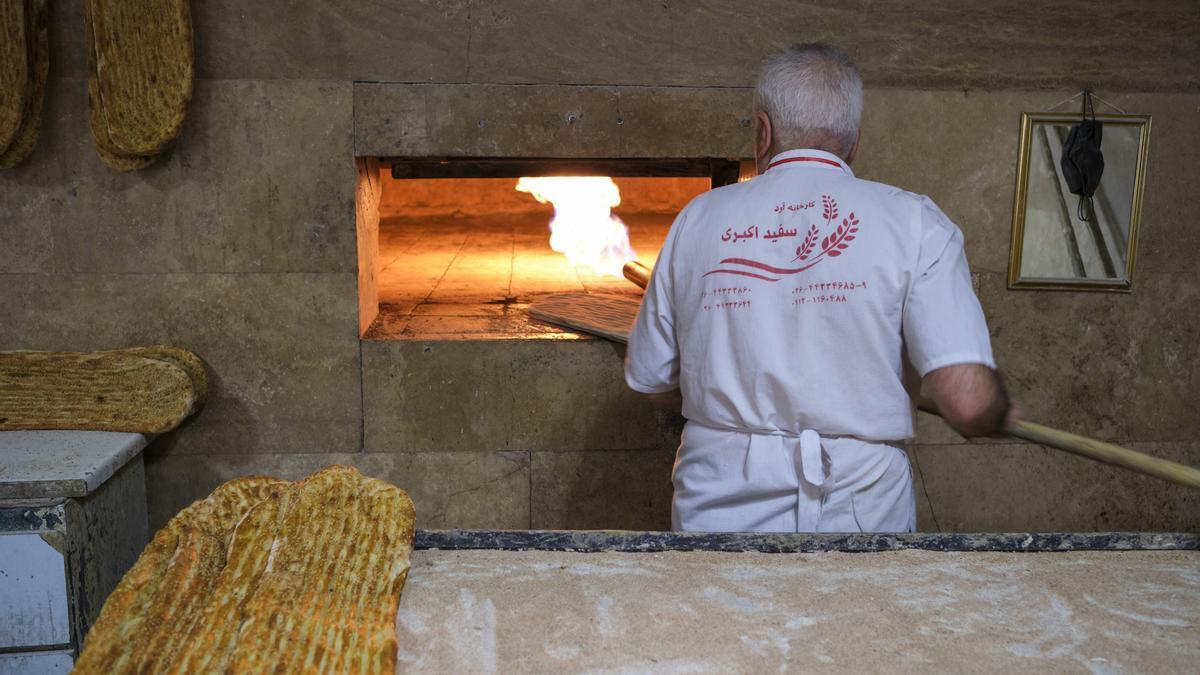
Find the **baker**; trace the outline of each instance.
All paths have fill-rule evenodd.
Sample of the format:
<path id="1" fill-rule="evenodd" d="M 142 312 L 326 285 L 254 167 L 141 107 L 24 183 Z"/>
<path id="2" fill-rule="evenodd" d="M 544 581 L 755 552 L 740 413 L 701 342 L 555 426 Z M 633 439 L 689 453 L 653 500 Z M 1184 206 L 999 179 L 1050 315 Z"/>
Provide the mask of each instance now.
<path id="1" fill-rule="evenodd" d="M 687 419 L 673 472 L 673 529 L 690 531 L 901 532 L 916 530 L 912 472 L 902 443 L 914 434 L 914 402 L 922 383 L 952 428 L 967 436 L 994 434 L 1010 414 L 1010 404 L 995 368 L 985 319 L 972 287 L 960 230 L 929 198 L 855 177 L 850 167 L 858 148 L 863 98 L 861 78 L 849 57 L 836 46 L 805 43 L 766 58 L 755 91 L 757 178 L 699 195 L 676 218 L 662 247 L 630 339 L 625 368 L 627 384 L 662 405 L 680 406 Z"/>

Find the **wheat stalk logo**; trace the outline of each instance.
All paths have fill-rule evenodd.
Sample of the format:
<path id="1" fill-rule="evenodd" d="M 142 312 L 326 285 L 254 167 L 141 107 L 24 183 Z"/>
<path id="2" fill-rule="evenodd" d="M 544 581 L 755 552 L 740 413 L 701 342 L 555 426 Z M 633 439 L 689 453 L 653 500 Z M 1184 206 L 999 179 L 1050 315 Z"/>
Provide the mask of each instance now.
<path id="1" fill-rule="evenodd" d="M 857 237 L 860 222 L 854 212 L 850 212 L 832 232 L 820 239 L 820 250 L 814 254 L 821 231 L 827 231 L 839 217 L 839 204 L 831 195 L 822 195 L 822 215 L 825 221 L 825 226 L 819 229 L 816 223 L 812 224 L 799 247 L 795 250 L 796 256 L 791 262 L 801 261 L 807 264 L 797 268 L 782 268 L 758 261 L 744 258 L 726 258 L 720 261 L 721 265 L 736 266 L 732 269 L 722 267 L 708 272 L 704 276 L 716 274 L 730 274 L 750 277 L 775 282 L 780 279 L 763 274 L 782 275 L 798 274 L 814 266 L 826 257 L 833 258 L 840 256 Z M 750 268 L 755 271 L 735 268 L 737 267 Z"/>

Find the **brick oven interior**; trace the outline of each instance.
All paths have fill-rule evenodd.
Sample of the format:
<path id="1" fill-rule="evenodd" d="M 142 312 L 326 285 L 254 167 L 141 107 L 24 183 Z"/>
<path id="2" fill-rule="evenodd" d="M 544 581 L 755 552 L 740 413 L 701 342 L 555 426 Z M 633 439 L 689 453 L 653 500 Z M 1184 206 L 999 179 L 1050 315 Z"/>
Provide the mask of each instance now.
<path id="1" fill-rule="evenodd" d="M 554 208 L 516 189 L 516 178 L 472 178 L 396 179 L 384 172 L 379 210 L 379 316 L 365 335 L 365 339 L 454 339 L 571 338 L 579 335 L 529 318 L 526 310 L 531 302 L 549 294 L 567 292 L 610 293 L 639 297 L 641 290 L 621 276 L 598 273 L 586 265 L 574 265 L 562 254 L 551 249 L 548 235 Z M 620 190 L 621 204 L 612 211 L 626 224 L 637 261 L 652 268 L 673 217 L 692 197 L 711 188 L 711 179 L 699 177 L 619 177 L 614 180 Z"/>

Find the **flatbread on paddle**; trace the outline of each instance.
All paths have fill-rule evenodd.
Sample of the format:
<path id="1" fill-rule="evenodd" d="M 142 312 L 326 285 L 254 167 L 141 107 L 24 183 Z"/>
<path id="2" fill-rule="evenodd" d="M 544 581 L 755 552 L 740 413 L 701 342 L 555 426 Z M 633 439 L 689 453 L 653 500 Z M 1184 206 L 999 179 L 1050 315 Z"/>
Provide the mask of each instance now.
<path id="1" fill-rule="evenodd" d="M 545 297 L 532 303 L 529 308 L 530 315 L 544 321 L 626 344 L 640 308 L 640 299 L 628 296 L 618 295 L 579 293 L 563 293 Z"/>
<path id="2" fill-rule="evenodd" d="M 195 407 L 197 411 L 207 402 L 208 386 L 207 372 L 203 362 L 197 355 L 190 351 L 176 347 L 161 345 L 130 348 L 122 351 L 132 354 L 168 362 L 181 368 L 187 373 L 191 381 L 195 397 Z"/>

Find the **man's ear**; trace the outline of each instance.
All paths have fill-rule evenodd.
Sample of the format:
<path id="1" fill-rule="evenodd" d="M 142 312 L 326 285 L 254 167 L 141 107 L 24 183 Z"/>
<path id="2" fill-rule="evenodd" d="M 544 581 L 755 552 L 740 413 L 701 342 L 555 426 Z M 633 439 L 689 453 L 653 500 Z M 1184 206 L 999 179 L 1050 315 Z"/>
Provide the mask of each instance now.
<path id="1" fill-rule="evenodd" d="M 754 112 L 755 118 L 755 127 L 754 150 L 756 160 L 758 164 L 762 164 L 769 160 L 771 151 L 773 132 L 771 121 L 765 112 L 760 110 Z M 758 170 L 762 171 L 761 165 Z"/>
<path id="2" fill-rule="evenodd" d="M 845 159 L 845 160 L 848 165 L 853 162 L 858 150 L 861 138 L 861 129 L 856 133 L 856 137 L 850 150 Z"/>

